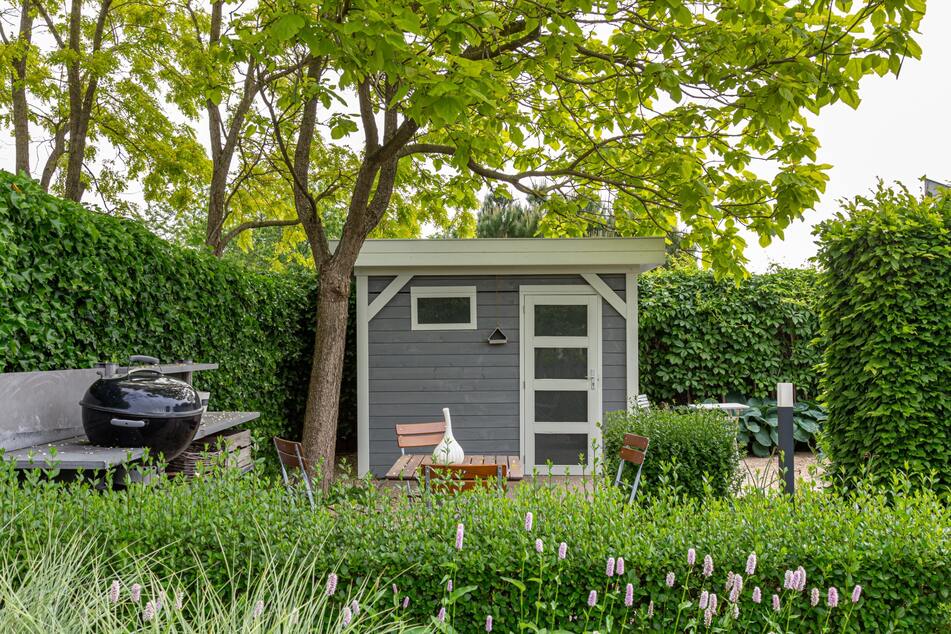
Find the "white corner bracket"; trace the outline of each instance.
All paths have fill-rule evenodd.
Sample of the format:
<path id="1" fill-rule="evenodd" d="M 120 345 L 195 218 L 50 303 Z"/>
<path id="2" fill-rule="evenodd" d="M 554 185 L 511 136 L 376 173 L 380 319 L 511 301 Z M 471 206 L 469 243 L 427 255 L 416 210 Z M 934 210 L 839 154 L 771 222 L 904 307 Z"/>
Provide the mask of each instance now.
<path id="1" fill-rule="evenodd" d="M 597 273 L 582 273 L 582 278 L 606 301 L 617 311 L 619 315 L 626 318 L 627 314 L 627 303 L 619 297 L 616 292 L 605 283 Z"/>
<path id="2" fill-rule="evenodd" d="M 369 305 L 367 309 L 366 321 L 369 322 L 393 299 L 412 278 L 412 274 L 402 273 L 396 276 L 374 299 Z"/>

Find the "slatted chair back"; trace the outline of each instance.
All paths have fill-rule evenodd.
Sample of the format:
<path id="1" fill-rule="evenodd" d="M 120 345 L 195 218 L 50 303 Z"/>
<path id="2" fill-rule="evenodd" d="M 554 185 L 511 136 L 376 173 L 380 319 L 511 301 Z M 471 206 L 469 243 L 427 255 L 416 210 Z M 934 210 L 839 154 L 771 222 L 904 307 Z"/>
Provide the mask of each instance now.
<path id="1" fill-rule="evenodd" d="M 444 421 L 422 423 L 397 424 L 396 428 L 397 442 L 402 454 L 406 454 L 406 449 L 422 447 L 435 447 L 442 439 L 446 429 L 446 425 Z"/>
<path id="2" fill-rule="evenodd" d="M 649 399 L 646 394 L 638 394 L 635 399 L 634 405 L 636 410 L 645 411 L 649 411 L 651 408 L 651 404 Z"/>
<path id="3" fill-rule="evenodd" d="M 284 483 L 288 490 L 293 491 L 299 482 L 303 482 L 310 505 L 314 507 L 313 491 L 309 473 L 313 464 L 304 458 L 301 443 L 280 438 L 274 436 L 273 441 L 278 457 Z"/>
<path id="4" fill-rule="evenodd" d="M 491 487 L 494 483 L 500 491 L 505 492 L 508 469 L 507 464 L 461 464 L 459 465 L 425 465 L 423 474 L 426 493 L 443 492 L 452 494 L 473 489 L 479 486 Z"/>
<path id="5" fill-rule="evenodd" d="M 620 461 L 614 485 L 628 487 L 632 490 L 628 502 L 633 501 L 637 491 L 650 440 L 646 437 L 634 434 L 625 434 L 623 440 L 622 446 L 619 453 Z M 623 481 L 623 472 L 627 463 L 637 467 L 635 478 L 633 484 L 629 485 Z"/>

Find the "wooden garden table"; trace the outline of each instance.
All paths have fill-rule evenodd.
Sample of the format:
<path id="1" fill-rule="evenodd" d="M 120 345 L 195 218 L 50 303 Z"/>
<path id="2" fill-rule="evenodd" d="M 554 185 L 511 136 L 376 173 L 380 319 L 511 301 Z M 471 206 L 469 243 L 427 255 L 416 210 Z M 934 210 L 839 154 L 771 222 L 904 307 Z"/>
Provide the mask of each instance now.
<path id="1" fill-rule="evenodd" d="M 416 480 L 418 472 L 422 467 L 433 464 L 431 454 L 408 454 L 400 456 L 384 477 L 389 480 Z M 523 468 L 519 456 L 509 455 L 467 455 L 461 464 L 473 465 L 494 464 L 502 464 L 507 465 L 507 481 L 518 481 L 524 478 Z"/>

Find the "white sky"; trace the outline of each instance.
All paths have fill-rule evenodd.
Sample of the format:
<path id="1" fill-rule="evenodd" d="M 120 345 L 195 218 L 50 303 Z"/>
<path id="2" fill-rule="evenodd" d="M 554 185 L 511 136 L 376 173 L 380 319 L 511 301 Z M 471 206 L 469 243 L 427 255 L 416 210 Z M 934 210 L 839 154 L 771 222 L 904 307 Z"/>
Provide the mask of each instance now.
<path id="1" fill-rule="evenodd" d="M 861 104 L 856 112 L 840 103 L 826 109 L 812 122 L 822 145 L 818 154 L 818 162 L 832 164 L 827 189 L 816 209 L 806 213 L 805 218 L 789 227 L 783 239 L 761 249 L 754 234 L 746 234 L 748 267 L 753 272 L 764 271 L 773 263 L 789 266 L 803 266 L 817 252 L 811 232 L 815 224 L 834 215 L 838 207 L 837 201 L 870 191 L 879 177 L 887 182 L 902 181 L 913 193 L 921 191 L 920 177 L 926 175 L 941 182 L 951 182 L 951 83 L 948 79 L 951 66 L 951 2 L 947 0 L 930 0 L 918 40 L 923 50 L 921 61 L 906 61 L 898 78 L 890 75 L 883 78 L 873 75 L 864 79 L 860 88 Z M 0 131 L 0 166 L 11 171 L 14 165 L 12 130 Z M 203 121 L 198 126 L 200 138 L 205 136 L 205 127 Z"/>

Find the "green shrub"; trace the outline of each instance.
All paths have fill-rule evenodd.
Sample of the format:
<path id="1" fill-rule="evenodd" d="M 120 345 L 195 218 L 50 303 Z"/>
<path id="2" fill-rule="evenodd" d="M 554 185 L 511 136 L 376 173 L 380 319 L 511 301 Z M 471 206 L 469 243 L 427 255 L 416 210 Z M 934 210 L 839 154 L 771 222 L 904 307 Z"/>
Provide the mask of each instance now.
<path id="1" fill-rule="evenodd" d="M 165 360 L 190 359 L 220 363 L 220 370 L 195 374 L 196 385 L 212 393 L 212 408 L 261 411 L 263 419 L 252 425 L 259 439 L 274 434 L 296 434 L 305 401 L 312 349 L 316 282 L 314 277 L 252 273 L 239 266 L 196 251 L 176 247 L 151 234 L 137 222 L 87 211 L 83 207 L 45 194 L 33 180 L 0 172 L 0 313 L 0 372 L 33 371 L 91 366 L 99 360 L 124 361 L 131 353 L 151 354 Z M 349 389 L 353 373 L 343 384 Z"/>
<path id="2" fill-rule="evenodd" d="M 732 280 L 716 280 L 712 272 L 691 268 L 657 269 L 639 277 L 639 321 L 641 390 L 654 400 L 675 403 L 697 402 L 707 398 L 765 397 L 774 396 L 777 382 L 793 382 L 802 399 L 814 399 L 818 393 L 815 367 L 820 360 L 820 349 L 814 341 L 818 333 L 816 302 L 817 273 L 813 270 L 779 269 L 766 274 L 754 275 L 738 284 Z"/>
<path id="3" fill-rule="evenodd" d="M 739 414 L 739 430 L 737 438 L 741 446 L 750 449 L 757 457 L 767 457 L 778 445 L 778 414 L 776 399 L 761 399 L 753 398 L 746 402 L 750 408 Z M 813 444 L 815 436 L 821 430 L 821 426 L 827 417 L 825 410 L 819 403 L 805 401 L 797 401 L 793 409 L 793 418 L 794 424 L 793 433 L 795 442 L 803 444 Z"/>
<path id="4" fill-rule="evenodd" d="M 906 192 L 895 192 L 880 187 L 872 198 L 858 198 L 846 207 L 846 213 L 819 226 L 819 260 L 823 268 L 820 306 L 825 367 L 822 385 L 829 415 L 822 444 L 839 476 L 852 480 L 868 469 L 877 474 L 901 467 L 920 474 L 935 470 L 940 488 L 951 489 L 951 254 L 951 195 L 920 201 Z"/>
<path id="5" fill-rule="evenodd" d="M 409 618 L 426 623 L 438 610 L 450 574 L 458 588 L 476 587 L 456 605 L 455 622 L 463 632 L 480 632 L 487 612 L 494 615 L 497 632 L 516 631 L 520 603 L 533 611 L 537 597 L 535 539 L 542 539 L 546 579 L 560 578 L 556 625 L 575 632 L 581 625 L 568 617 L 582 614 L 589 591 L 595 588 L 605 603 L 605 587 L 615 596 L 607 611 L 616 624 L 630 615 L 615 593 L 631 582 L 641 632 L 647 601 L 656 601 L 655 626 L 671 632 L 681 589 L 667 590 L 663 578 L 672 570 L 680 581 L 687 576 L 686 549 L 713 556 L 715 571 L 710 583 L 720 592 L 728 571 L 743 572 L 749 552 L 758 553 L 757 577 L 747 578 L 741 611 L 753 610 L 749 592 L 758 584 L 766 597 L 782 589 L 783 571 L 801 566 L 808 571 L 808 588 L 836 586 L 844 597 L 856 582 L 864 586 L 864 599 L 851 618 L 851 631 L 939 632 L 949 627 L 947 571 L 951 561 L 951 511 L 927 490 L 912 490 L 900 480 L 889 483 L 889 494 L 866 488 L 845 494 L 807 489 L 798 493 L 794 503 L 782 495 L 753 492 L 734 499 L 678 500 L 655 490 L 628 505 L 617 487 L 571 490 L 557 486 L 521 486 L 513 497 L 470 494 L 431 505 L 407 501 L 399 492 L 370 489 L 358 505 L 341 498 L 334 506 L 311 509 L 301 497 L 293 504 L 273 482 L 230 475 L 189 482 L 159 482 L 122 491 L 97 492 L 86 486 L 58 486 L 29 481 L 17 486 L 11 468 L 0 472 L 0 560 L 18 560 L 28 567 L 52 540 L 68 540 L 73 534 L 103 553 L 113 554 L 115 566 L 132 565 L 148 554 L 183 582 L 191 597 L 206 573 L 211 585 L 242 597 L 271 568 L 310 552 L 315 556 L 313 583 L 322 585 L 327 572 L 337 567 L 341 586 L 388 577 L 410 601 Z M 822 606 L 789 625 L 792 631 L 819 632 L 829 611 Z M 623 578 L 606 579 L 604 562 L 609 555 L 627 560 Z M 845 610 L 832 612 L 829 631 L 841 631 Z M 458 552 L 453 544 L 458 522 L 465 525 L 464 547 Z M 535 515 L 531 533 L 524 529 L 524 516 L 529 510 Z M 567 543 L 567 557 L 557 564 L 558 543 Z M 525 582 L 524 596 L 506 577 Z M 553 597 L 550 583 L 543 590 L 546 602 Z"/>
<path id="6" fill-rule="evenodd" d="M 662 474 L 670 472 L 684 492 L 691 496 L 703 496 L 705 480 L 715 495 L 723 496 L 735 491 L 740 481 L 736 422 L 719 410 L 676 409 L 659 409 L 610 412 L 603 427 L 603 441 L 607 476 L 616 474 L 619 452 L 625 432 L 648 437 L 650 441 L 646 460 L 643 467 L 641 487 L 646 490 L 657 487 Z M 633 479 L 635 470 L 628 467 L 625 471 L 628 478 Z"/>

